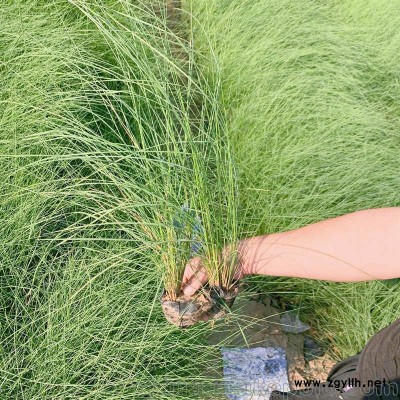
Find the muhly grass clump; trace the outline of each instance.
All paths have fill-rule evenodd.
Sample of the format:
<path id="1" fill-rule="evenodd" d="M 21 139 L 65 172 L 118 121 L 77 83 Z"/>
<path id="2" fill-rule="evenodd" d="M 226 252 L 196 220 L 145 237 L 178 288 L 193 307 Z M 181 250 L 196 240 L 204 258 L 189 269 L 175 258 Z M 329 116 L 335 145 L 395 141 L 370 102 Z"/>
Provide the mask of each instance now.
<path id="1" fill-rule="evenodd" d="M 213 349 L 204 345 L 204 325 L 183 332 L 168 324 L 162 315 L 159 303 L 164 285 L 173 298 L 178 292 L 188 247 L 179 245 L 192 239 L 177 237 L 174 221 L 185 203 L 201 221 L 202 254 L 207 258 L 235 240 L 236 228 L 235 176 L 217 100 L 219 87 L 206 85 L 195 66 L 189 42 L 171 33 L 162 4 L 110 0 L 102 2 L 73 0 L 66 2 L 20 1 L 3 3 L 0 17 L 1 83 L 0 100 L 0 172 L 1 176 L 0 243 L 0 398 L 124 399 L 201 398 L 214 395 L 213 388 L 207 386 L 207 396 L 200 388 L 210 382 L 203 373 Z"/>
<path id="2" fill-rule="evenodd" d="M 365 208 L 399 205 L 400 165 L 398 161 L 400 141 L 400 72 L 398 61 L 400 50 L 398 30 L 400 11 L 396 4 L 380 0 L 327 2 L 257 0 L 249 1 L 194 0 L 185 2 L 185 7 L 193 13 L 195 24 L 194 42 L 197 49 L 214 55 L 217 60 L 214 64 L 201 63 L 205 74 L 211 77 L 219 73 L 221 77 L 221 101 L 226 112 L 227 128 L 232 145 L 239 178 L 240 213 L 239 236 L 248 236 L 297 228 L 306 224 Z M 318 326 L 323 330 L 331 329 L 331 340 L 344 355 L 359 350 L 359 346 L 384 323 L 396 318 L 398 308 L 389 306 L 376 312 L 367 305 L 377 292 L 383 298 L 399 301 L 400 287 L 385 296 L 386 286 L 380 283 L 370 283 L 357 295 L 358 286 L 329 284 L 308 281 L 302 283 L 303 301 L 316 310 L 324 310 L 315 314 L 324 321 Z M 308 296 L 317 290 L 333 304 L 327 311 L 321 305 L 321 297 Z M 354 319 L 371 321 L 371 314 L 377 320 L 372 324 L 358 324 L 354 330 Z M 288 287 L 286 293 L 289 302 L 295 295 L 297 285 L 293 287 L 293 294 Z M 269 285 L 268 289 L 279 291 L 279 286 Z M 331 317 L 343 324 L 328 323 Z M 357 309 L 351 306 L 353 301 L 358 303 Z"/>

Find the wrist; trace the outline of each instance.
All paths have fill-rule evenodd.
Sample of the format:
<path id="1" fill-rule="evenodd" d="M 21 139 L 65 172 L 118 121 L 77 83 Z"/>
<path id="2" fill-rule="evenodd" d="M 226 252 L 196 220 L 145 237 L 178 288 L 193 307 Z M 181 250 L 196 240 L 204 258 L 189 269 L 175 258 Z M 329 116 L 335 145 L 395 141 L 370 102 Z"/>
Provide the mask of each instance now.
<path id="1" fill-rule="evenodd" d="M 222 258 L 226 260 L 230 259 L 235 258 L 234 264 L 235 268 L 233 275 L 233 279 L 237 281 L 249 275 L 258 274 L 257 267 L 258 269 L 257 258 L 258 254 L 256 250 L 260 248 L 260 246 L 262 239 L 265 239 L 265 236 L 254 237 L 243 239 L 238 242 L 237 245 L 229 245 L 224 248 L 222 252 Z"/>
<path id="2" fill-rule="evenodd" d="M 249 275 L 255 274 L 251 260 L 250 251 L 249 253 L 251 237 L 250 239 L 243 239 L 239 241 L 237 248 L 237 268 L 235 277 L 237 277 L 237 279 L 241 279 Z"/>
<path id="3" fill-rule="evenodd" d="M 266 274 L 263 270 L 263 262 L 260 262 L 261 260 L 266 258 L 266 252 L 265 241 L 267 237 L 272 235 L 263 235 L 244 239 L 240 241 L 238 247 L 238 251 L 240 262 L 240 272 L 241 278 L 249 275 L 262 274 Z"/>

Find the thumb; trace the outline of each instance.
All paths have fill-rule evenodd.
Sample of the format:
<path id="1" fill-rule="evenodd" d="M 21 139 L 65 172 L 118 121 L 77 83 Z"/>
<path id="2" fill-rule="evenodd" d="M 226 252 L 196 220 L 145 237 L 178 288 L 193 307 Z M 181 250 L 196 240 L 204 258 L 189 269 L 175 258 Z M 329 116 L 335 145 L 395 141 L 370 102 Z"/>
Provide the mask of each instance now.
<path id="1" fill-rule="evenodd" d="M 207 274 L 199 258 L 194 259 L 190 260 L 185 269 L 184 277 L 182 285 L 182 290 L 185 295 L 189 297 L 193 296 L 197 290 L 201 289 L 204 284 L 207 283 L 208 279 Z"/>
<path id="2" fill-rule="evenodd" d="M 192 286 L 191 286 L 188 284 L 186 284 L 183 288 L 183 292 L 185 296 L 190 297 L 192 297 L 196 292 L 199 288 Z"/>

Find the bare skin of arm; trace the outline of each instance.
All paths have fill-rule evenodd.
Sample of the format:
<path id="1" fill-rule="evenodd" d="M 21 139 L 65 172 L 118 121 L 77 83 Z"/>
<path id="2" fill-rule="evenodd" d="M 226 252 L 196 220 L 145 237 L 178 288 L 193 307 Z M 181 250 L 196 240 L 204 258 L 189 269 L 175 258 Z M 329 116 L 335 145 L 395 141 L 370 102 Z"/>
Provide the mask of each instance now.
<path id="1" fill-rule="evenodd" d="M 244 239 L 239 242 L 240 267 L 237 273 L 237 279 L 253 274 L 293 277 L 341 282 L 348 282 L 389 279 L 400 277 L 400 207 L 364 210 L 312 224 L 295 230 Z M 200 257 L 196 257 L 189 261 L 185 270 L 182 286 L 185 295 L 191 296 L 207 282 L 207 276 L 202 266 Z"/>

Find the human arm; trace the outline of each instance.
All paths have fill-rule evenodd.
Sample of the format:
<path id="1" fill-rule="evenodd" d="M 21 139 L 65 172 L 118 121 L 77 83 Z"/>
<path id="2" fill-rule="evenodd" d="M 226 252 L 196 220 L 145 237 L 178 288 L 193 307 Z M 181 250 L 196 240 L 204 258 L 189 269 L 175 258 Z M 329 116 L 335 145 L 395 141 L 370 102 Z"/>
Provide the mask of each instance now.
<path id="1" fill-rule="evenodd" d="M 400 276 L 400 207 L 364 210 L 312 224 L 295 230 L 244 239 L 239 242 L 238 248 L 240 263 L 238 278 L 248 275 L 255 274 L 274 276 L 283 276 L 343 282 L 396 278 Z M 186 267 L 182 287 L 186 295 L 193 295 L 207 280 L 207 276 L 201 264 L 201 258 L 191 259 Z"/>

